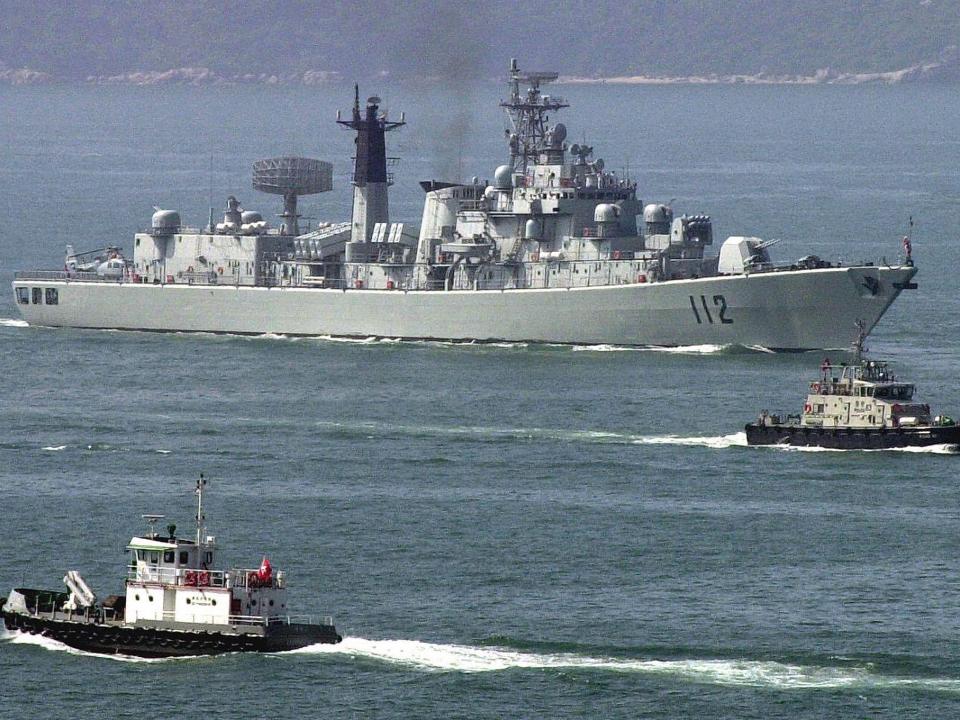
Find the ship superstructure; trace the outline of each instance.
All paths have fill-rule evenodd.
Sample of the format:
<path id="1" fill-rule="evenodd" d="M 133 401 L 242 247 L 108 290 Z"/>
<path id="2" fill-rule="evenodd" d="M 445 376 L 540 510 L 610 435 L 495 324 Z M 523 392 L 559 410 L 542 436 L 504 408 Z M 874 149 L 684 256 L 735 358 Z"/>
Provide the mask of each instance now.
<path id="1" fill-rule="evenodd" d="M 376 96 L 362 106 L 357 88 L 349 118 L 336 121 L 356 134 L 351 220 L 319 223 L 300 232 L 295 197 L 332 188 L 330 163 L 304 158 L 275 158 L 254 164 L 254 187 L 284 195 L 284 212 L 278 228 L 229 197 L 223 220 L 201 229 L 186 227 L 176 211 L 157 210 L 148 229 L 135 235 L 133 254 L 120 278 L 77 270 L 19 273 L 14 283 L 18 306 L 28 322 L 46 325 L 225 332 L 645 345 L 738 344 L 783 349 L 842 347 L 847 327 L 859 320 L 870 330 L 902 290 L 914 287 L 912 259 L 895 266 L 836 266 L 810 255 L 794 263 L 776 264 L 768 251 L 773 242 L 750 236 L 727 237 L 715 255 L 712 220 L 702 213 L 678 215 L 668 203 L 641 204 L 635 181 L 611 171 L 586 142 L 568 144 L 566 126 L 550 119 L 568 103 L 544 91 L 556 73 L 523 72 L 511 61 L 507 98 L 501 102 L 510 122 L 505 136 L 510 161 L 496 168 L 491 181 L 423 181 L 424 206 L 418 230 L 389 218 L 388 190 L 393 180 L 385 136 L 406 123 L 387 119 Z"/>

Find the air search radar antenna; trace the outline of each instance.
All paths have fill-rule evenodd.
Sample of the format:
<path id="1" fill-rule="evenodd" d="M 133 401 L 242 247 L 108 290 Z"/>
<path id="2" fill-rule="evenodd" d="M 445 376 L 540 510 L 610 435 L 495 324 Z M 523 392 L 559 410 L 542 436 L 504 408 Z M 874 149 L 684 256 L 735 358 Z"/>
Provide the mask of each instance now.
<path id="1" fill-rule="evenodd" d="M 164 515 L 154 514 L 144 514 L 140 516 L 148 523 L 150 530 L 150 538 L 156 538 L 157 536 L 155 526 L 157 522 L 165 517 Z"/>
<path id="2" fill-rule="evenodd" d="M 286 156 L 259 160 L 253 163 L 253 188 L 266 193 L 282 195 L 284 200 L 283 223 L 283 233 L 289 235 L 299 235 L 297 207 L 297 196 L 315 194 L 332 190 L 332 163 L 309 158 Z"/>

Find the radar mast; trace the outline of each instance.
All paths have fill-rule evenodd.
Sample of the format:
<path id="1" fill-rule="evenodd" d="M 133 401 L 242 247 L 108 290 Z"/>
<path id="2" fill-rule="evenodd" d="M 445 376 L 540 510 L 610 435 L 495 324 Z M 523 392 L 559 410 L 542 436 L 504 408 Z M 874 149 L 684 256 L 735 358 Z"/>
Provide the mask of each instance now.
<path id="1" fill-rule="evenodd" d="M 511 163 L 515 171 L 525 174 L 531 159 L 535 160 L 539 153 L 547 149 L 548 117 L 546 113 L 568 107 L 568 103 L 561 98 L 541 94 L 540 84 L 557 80 L 558 74 L 554 72 L 520 72 L 516 59 L 511 59 L 509 80 L 510 92 L 509 99 L 499 104 L 505 109 L 513 130 L 506 131 L 511 153 Z M 527 86 L 525 94 L 521 94 L 521 84 Z"/>

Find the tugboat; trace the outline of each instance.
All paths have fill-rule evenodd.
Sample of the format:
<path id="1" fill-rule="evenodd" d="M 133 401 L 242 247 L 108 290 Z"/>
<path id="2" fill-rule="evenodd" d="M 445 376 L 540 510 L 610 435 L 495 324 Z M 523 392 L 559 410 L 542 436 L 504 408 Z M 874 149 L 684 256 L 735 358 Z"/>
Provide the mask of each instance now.
<path id="1" fill-rule="evenodd" d="M 77 649 L 101 654 L 118 654 L 150 658 L 205 655 L 242 651 L 277 652 L 319 643 L 339 643 L 342 639 L 328 617 L 317 623 L 306 617 L 294 618 L 287 613 L 285 572 L 274 570 L 265 556 L 259 568 L 216 570 L 217 549 L 214 537 L 206 534 L 203 509 L 203 492 L 206 482 L 201 474 L 197 484 L 196 540 L 177 537 L 175 524 L 168 525 L 166 536 L 155 531 L 155 525 L 163 515 L 143 515 L 150 528 L 148 535 L 133 537 L 128 546 L 130 557 L 124 595 L 111 595 L 100 602 L 77 571 L 71 570 L 63 578 L 69 592 L 20 588 L 13 589 L 0 610 L 7 629 L 46 636 Z"/>
<path id="2" fill-rule="evenodd" d="M 822 362 L 820 377 L 810 383 L 802 414 L 782 416 L 762 412 L 757 421 L 744 426 L 748 445 L 773 445 L 810 446 L 837 449 L 881 449 L 960 444 L 960 428 L 954 420 L 944 415 L 931 417 L 929 405 L 914 402 L 914 385 L 900 380 L 893 374 L 887 362 L 863 359 L 863 334 L 862 328 L 855 345 L 856 363 L 834 366 L 827 358 Z"/>

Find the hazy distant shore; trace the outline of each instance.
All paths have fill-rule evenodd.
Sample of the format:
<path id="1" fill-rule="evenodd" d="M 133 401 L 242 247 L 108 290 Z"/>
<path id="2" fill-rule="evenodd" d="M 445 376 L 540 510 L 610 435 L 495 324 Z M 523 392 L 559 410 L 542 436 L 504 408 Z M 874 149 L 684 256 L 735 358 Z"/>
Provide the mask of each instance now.
<path id="1" fill-rule="evenodd" d="M 819 70 L 811 75 L 793 75 L 758 73 L 754 74 L 709 74 L 678 76 L 658 75 L 629 75 L 606 77 L 561 76 L 560 82 L 571 84 L 669 85 L 676 84 L 695 84 L 699 85 L 728 84 L 778 85 L 859 84 L 898 84 L 907 82 L 960 81 L 960 65 L 953 63 L 930 62 L 886 72 L 839 72 L 827 68 Z"/>
<path id="2" fill-rule="evenodd" d="M 558 82 L 566 84 L 673 85 L 821 85 L 898 84 L 912 82 L 960 82 L 960 62 L 930 62 L 885 72 L 843 72 L 826 68 L 809 75 L 770 74 L 762 72 L 746 74 L 646 75 L 584 76 L 562 74 Z M 0 65 L 0 85 L 22 86 L 60 84 L 78 85 L 119 85 L 138 86 L 171 85 L 202 86 L 248 84 L 308 86 L 340 82 L 345 79 L 340 72 L 328 70 L 310 70 L 288 74 L 256 73 L 224 74 L 205 67 L 185 67 L 162 70 L 141 70 L 105 75 L 90 75 L 84 78 L 59 78 L 44 72 L 28 68 L 13 69 Z"/>

